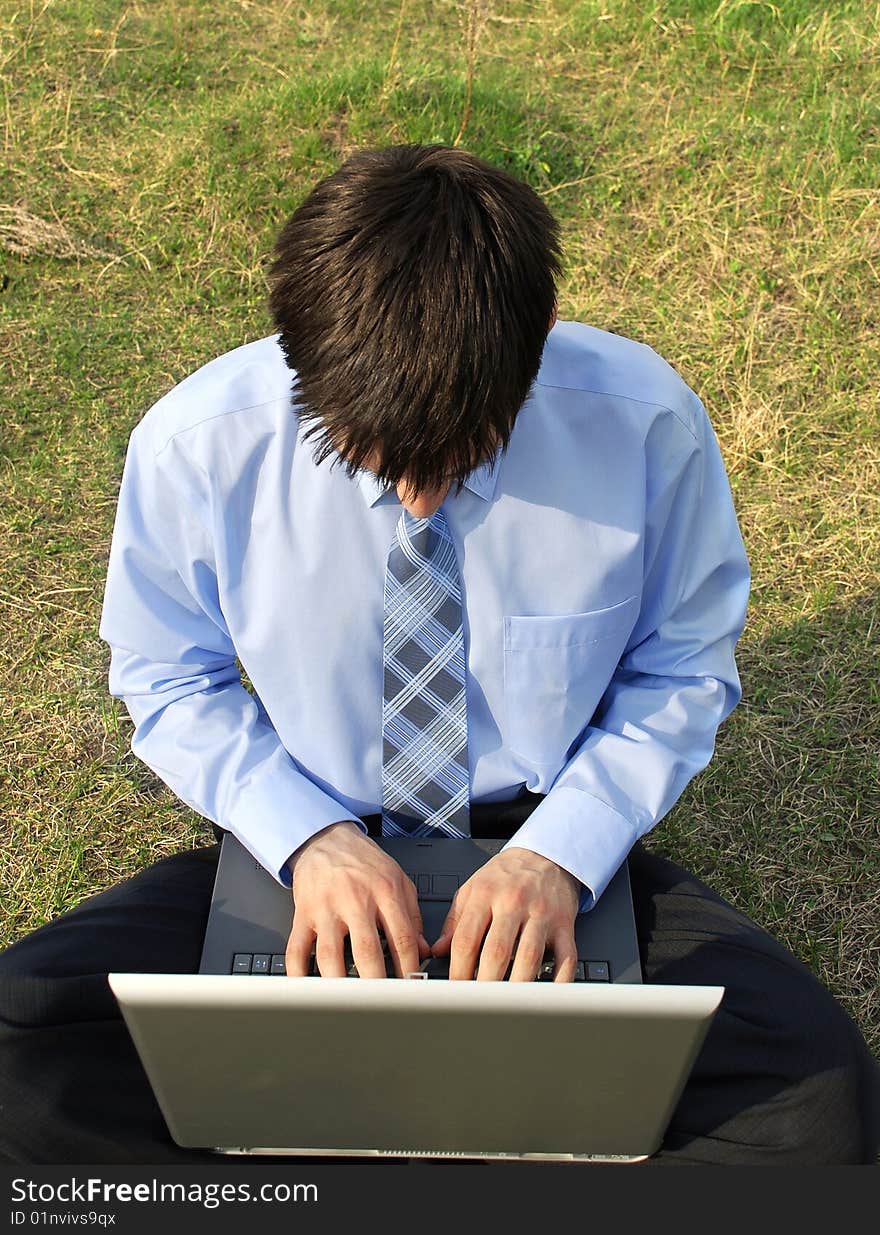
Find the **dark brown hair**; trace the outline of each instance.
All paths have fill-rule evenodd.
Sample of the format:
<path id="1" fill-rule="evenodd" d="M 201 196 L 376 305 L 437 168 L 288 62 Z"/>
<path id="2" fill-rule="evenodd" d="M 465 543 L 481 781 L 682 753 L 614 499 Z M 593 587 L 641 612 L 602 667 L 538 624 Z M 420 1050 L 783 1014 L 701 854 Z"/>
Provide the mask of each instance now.
<path id="1" fill-rule="evenodd" d="M 359 152 L 313 189 L 281 230 L 270 272 L 270 307 L 288 365 L 295 371 L 295 412 L 310 424 L 305 439 L 321 434 L 314 459 L 319 463 L 337 450 L 350 477 L 369 460 L 380 481 L 394 487 L 405 477 L 416 493 L 454 483 L 458 492 L 471 469 L 507 446 L 516 418 L 536 376 L 555 301 L 555 281 L 560 269 L 558 224 L 534 190 L 511 175 L 462 150 L 440 146 L 402 145 Z"/>

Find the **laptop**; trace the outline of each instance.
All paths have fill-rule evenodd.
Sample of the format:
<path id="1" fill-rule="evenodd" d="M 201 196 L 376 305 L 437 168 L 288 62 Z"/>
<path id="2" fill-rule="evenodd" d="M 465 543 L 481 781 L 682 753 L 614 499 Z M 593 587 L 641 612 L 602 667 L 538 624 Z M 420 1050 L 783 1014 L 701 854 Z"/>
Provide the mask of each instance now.
<path id="1" fill-rule="evenodd" d="M 112 974 L 108 976 L 172 1137 L 178 1145 L 230 1154 L 348 1158 L 464 1159 L 611 1162 L 644 1160 L 657 1150 L 725 988 L 642 984 L 627 865 L 623 864 L 593 910 L 576 918 L 577 972 L 572 983 L 553 983 L 553 957 L 546 955 L 535 983 L 449 982 L 447 961 L 436 957 L 404 980 L 361 982 L 349 952 L 346 978 L 285 977 L 284 952 L 292 918 L 291 897 L 229 833 L 223 842 L 198 975 Z M 414 878 L 427 939 L 437 938 L 456 888 L 505 844 L 503 840 L 383 837 L 376 841 Z"/>

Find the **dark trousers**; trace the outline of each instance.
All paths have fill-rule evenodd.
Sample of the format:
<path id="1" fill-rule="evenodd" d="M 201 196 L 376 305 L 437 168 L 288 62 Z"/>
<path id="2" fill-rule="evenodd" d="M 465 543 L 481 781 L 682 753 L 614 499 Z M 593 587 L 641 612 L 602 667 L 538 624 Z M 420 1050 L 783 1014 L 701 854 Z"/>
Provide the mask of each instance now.
<path id="1" fill-rule="evenodd" d="M 880 1146 L 880 1101 L 877 1066 L 856 1026 L 824 986 L 778 942 L 682 868 L 636 844 L 629 859 L 644 978 L 648 983 L 725 985 L 726 992 L 653 1164 L 872 1164 Z M 110 971 L 196 972 L 220 846 L 215 845 L 166 858 L 36 931 L 0 954 L 0 1161 L 38 1163 L 236 1164 L 242 1160 L 179 1148 L 171 1140 L 105 978 Z M 503 808 L 474 808 L 473 834 L 509 836 L 535 802 Z"/>

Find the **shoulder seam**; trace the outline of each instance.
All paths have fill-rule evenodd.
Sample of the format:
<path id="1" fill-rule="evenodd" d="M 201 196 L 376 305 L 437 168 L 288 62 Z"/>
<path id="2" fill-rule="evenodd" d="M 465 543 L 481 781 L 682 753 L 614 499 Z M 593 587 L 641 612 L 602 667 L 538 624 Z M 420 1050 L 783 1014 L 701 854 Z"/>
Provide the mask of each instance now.
<path id="1" fill-rule="evenodd" d="M 171 432 L 161 443 L 154 448 L 154 452 L 156 459 L 177 437 L 200 427 L 209 422 L 224 416 L 233 415 L 243 412 L 259 410 L 261 408 L 271 406 L 282 401 L 283 395 L 278 398 L 247 406 L 227 409 L 208 415 L 189 425 Z"/>
<path id="2" fill-rule="evenodd" d="M 698 446 L 700 445 L 699 439 L 690 426 L 676 410 L 665 404 L 655 401 L 639 399 L 635 397 L 618 392 L 603 390 L 598 390 L 581 386 L 570 386 L 536 380 L 536 385 L 549 389 L 577 391 L 581 393 L 592 394 L 621 399 L 642 405 L 656 408 L 666 411 L 679 421 Z"/>

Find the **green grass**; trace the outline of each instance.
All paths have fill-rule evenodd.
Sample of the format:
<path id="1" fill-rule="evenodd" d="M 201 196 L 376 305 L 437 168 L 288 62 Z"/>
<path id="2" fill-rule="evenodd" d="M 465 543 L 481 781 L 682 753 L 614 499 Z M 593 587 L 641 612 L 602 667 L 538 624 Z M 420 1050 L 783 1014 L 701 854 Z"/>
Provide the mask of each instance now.
<path id="1" fill-rule="evenodd" d="M 880 715 L 880 421 L 877 396 L 877 276 L 880 263 L 880 6 L 876 3 L 579 0 L 497 3 L 290 3 L 249 0 L 155 4 L 34 2 L 6 5 L 0 18 L 0 361 L 3 387 L 0 599 L 3 615 L 0 799 L 2 939 L 12 939 L 150 859 L 206 839 L 206 826 L 129 754 L 130 721 L 106 692 L 107 653 L 96 635 L 116 493 L 128 434 L 150 403 L 202 361 L 271 330 L 264 306 L 264 264 L 278 227 L 310 186 L 357 146 L 405 140 L 453 142 L 466 121 L 460 144 L 526 177 L 560 216 L 567 248 L 560 313 L 645 340 L 668 358 L 704 398 L 722 445 L 754 574 L 753 601 L 739 656 L 746 697 L 720 732 L 715 759 L 651 836 L 651 845 L 678 858 L 788 944 L 838 995 L 880 1054 L 878 842 Z M 468 13 L 479 19 L 468 106 Z"/>

